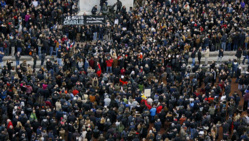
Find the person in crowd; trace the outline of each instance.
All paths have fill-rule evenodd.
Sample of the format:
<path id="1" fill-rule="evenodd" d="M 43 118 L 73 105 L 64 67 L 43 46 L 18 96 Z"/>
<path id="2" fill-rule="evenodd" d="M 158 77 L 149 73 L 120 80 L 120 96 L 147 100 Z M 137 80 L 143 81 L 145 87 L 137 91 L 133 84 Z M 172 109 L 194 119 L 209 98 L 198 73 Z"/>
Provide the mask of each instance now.
<path id="1" fill-rule="evenodd" d="M 224 54 L 224 52 L 222 48 L 220 48 L 218 53 L 218 57 L 217 62 L 219 62 L 220 65 Z"/>
<path id="2" fill-rule="evenodd" d="M 247 49 L 246 48 L 243 52 L 243 56 L 244 56 L 242 63 L 244 66 L 245 63 L 246 58 L 247 60 L 247 64 L 249 64 L 249 50 Z"/>
<path id="3" fill-rule="evenodd" d="M 191 66 L 193 67 L 195 64 L 196 50 L 194 47 L 193 50 L 191 53 L 192 62 Z"/>
<path id="4" fill-rule="evenodd" d="M 108 72 L 112 73 L 112 69 L 113 59 L 111 57 L 108 57 L 107 61 L 106 59 L 106 64 L 107 68 L 106 66 L 106 71 L 108 74 Z"/>
<path id="5" fill-rule="evenodd" d="M 201 46 L 198 51 L 198 55 L 197 53 L 198 59 L 198 63 L 201 64 L 202 51 L 202 50 Z"/>
<path id="6" fill-rule="evenodd" d="M 148 0 L 139 1 L 131 8 L 118 0 L 116 4 L 117 9 L 113 17 L 108 17 L 105 24 L 73 25 L 63 25 L 65 17 L 77 15 L 78 0 L 43 1 L 33 0 L 23 0 L 11 1 L 1 0 L 0 31 L 0 47 L 1 53 L 8 51 L 4 45 L 11 47 L 12 59 L 5 55 L 3 61 L 8 60 L 0 70 L 0 140 L 97 140 L 101 141 L 124 140 L 219 140 L 248 140 L 248 120 L 249 80 L 248 65 L 240 65 L 236 57 L 246 55 L 248 30 L 248 1 L 237 1 L 233 0 L 225 1 L 186 1 L 174 0 L 168 1 L 158 0 L 154 1 Z M 101 1 L 102 12 L 97 13 L 97 5 L 92 9 L 92 15 L 102 16 L 104 7 L 106 1 Z M 16 60 L 16 69 L 12 69 L 11 61 Z M 205 58 L 205 67 L 201 61 L 202 51 Z M 24 59 L 33 57 L 33 61 Z M 188 65 L 190 56 L 192 64 Z M 196 56 L 199 62 L 194 62 Z M 19 63 L 21 57 L 23 62 Z"/>
<path id="7" fill-rule="evenodd" d="M 205 61 L 205 65 L 209 64 L 208 63 L 208 59 L 210 54 L 210 50 L 209 47 L 206 47 L 206 49 L 204 53 Z"/>
<path id="8" fill-rule="evenodd" d="M 101 11 L 105 16 L 108 12 L 108 8 L 106 4 L 107 3 L 103 3 L 103 6 L 101 7 Z"/>
<path id="9" fill-rule="evenodd" d="M 241 61 L 241 59 L 243 52 L 241 48 L 239 48 L 236 53 L 235 55 L 236 55 L 239 65 Z"/>
<path id="10" fill-rule="evenodd" d="M 4 66 L 3 60 L 4 54 L 4 52 L 0 52 L 0 64 L 2 69 Z"/>
<path id="11" fill-rule="evenodd" d="M 16 62 L 16 66 L 18 66 L 20 64 L 20 60 L 21 56 L 20 52 L 17 52 L 15 56 Z"/>
<path id="12" fill-rule="evenodd" d="M 101 11 L 103 10 L 104 3 L 105 5 L 107 0 L 100 0 L 100 3 Z"/>
<path id="13" fill-rule="evenodd" d="M 120 12 L 122 7 L 122 2 L 119 0 L 117 0 L 116 4 L 117 6 L 117 12 Z"/>
<path id="14" fill-rule="evenodd" d="M 97 5 L 96 5 L 92 8 L 91 13 L 94 15 L 98 14 L 97 13 Z"/>
<path id="15" fill-rule="evenodd" d="M 224 50 L 222 51 L 226 51 L 226 47 L 227 39 L 227 34 L 226 33 L 222 36 L 221 41 L 221 48 Z"/>

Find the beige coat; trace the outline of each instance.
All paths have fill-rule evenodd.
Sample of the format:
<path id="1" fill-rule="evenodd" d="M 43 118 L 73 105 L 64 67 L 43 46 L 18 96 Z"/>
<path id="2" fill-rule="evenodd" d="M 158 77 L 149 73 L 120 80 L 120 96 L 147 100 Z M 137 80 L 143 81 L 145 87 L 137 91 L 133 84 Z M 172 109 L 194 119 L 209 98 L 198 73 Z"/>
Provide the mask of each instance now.
<path id="1" fill-rule="evenodd" d="M 58 100 L 55 104 L 56 105 L 56 109 L 58 112 L 61 108 L 61 104 Z"/>
<path id="2" fill-rule="evenodd" d="M 208 48 L 205 52 L 205 57 L 209 57 L 210 50 Z"/>
<path id="3" fill-rule="evenodd" d="M 65 139 L 65 130 L 63 129 L 64 130 L 60 130 L 59 132 L 60 138 L 61 136 L 64 141 Z"/>

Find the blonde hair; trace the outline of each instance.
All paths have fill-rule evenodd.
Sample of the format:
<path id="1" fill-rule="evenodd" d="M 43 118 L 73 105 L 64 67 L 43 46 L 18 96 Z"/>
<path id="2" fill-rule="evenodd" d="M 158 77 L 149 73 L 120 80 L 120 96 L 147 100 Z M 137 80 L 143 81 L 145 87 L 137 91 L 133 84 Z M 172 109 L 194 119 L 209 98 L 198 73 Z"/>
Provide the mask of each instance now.
<path id="1" fill-rule="evenodd" d="M 18 121 L 16 126 L 17 128 L 22 127 L 22 123 L 19 121 Z"/>
<path id="2" fill-rule="evenodd" d="M 101 124 L 104 124 L 105 122 L 105 118 L 102 117 L 100 121 Z"/>

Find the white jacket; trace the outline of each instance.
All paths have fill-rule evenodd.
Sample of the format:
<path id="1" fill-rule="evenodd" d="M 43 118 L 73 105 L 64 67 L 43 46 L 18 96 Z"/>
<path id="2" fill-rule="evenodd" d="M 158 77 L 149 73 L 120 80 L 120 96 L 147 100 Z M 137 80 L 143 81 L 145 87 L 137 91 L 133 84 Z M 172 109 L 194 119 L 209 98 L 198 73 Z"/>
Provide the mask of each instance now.
<path id="1" fill-rule="evenodd" d="M 208 48 L 205 52 L 205 57 L 209 57 L 210 50 Z"/>
<path id="2" fill-rule="evenodd" d="M 61 109 L 61 104 L 58 100 L 55 104 L 57 112 L 58 111 Z"/>

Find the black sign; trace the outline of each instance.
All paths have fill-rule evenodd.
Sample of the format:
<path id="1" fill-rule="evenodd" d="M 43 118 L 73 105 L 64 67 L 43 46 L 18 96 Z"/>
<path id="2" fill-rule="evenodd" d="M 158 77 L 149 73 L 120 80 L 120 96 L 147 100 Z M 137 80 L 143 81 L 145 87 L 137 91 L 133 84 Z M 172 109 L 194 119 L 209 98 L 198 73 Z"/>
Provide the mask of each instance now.
<path id="1" fill-rule="evenodd" d="M 68 16 L 64 19 L 63 24 L 64 25 L 84 25 L 84 16 Z"/>
<path id="2" fill-rule="evenodd" d="M 82 25 L 87 24 L 85 25 L 98 24 L 105 24 L 105 17 L 103 16 L 68 16 L 64 18 L 63 25 Z"/>
<path id="3" fill-rule="evenodd" d="M 85 22 L 83 22 L 87 25 L 96 24 L 105 24 L 105 17 L 103 16 L 84 16 L 84 18 Z"/>

